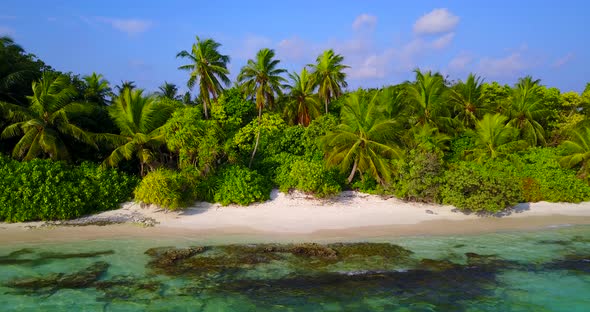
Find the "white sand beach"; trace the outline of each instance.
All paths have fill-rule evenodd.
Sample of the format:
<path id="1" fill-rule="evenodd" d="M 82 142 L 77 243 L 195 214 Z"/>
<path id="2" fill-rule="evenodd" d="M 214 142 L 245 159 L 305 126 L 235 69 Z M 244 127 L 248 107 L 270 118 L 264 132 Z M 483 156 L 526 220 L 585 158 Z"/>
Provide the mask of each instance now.
<path id="1" fill-rule="evenodd" d="M 122 236 L 163 237 L 206 235 L 262 235 L 268 237 L 296 237 L 305 239 L 354 238 L 407 235 L 431 235 L 480 233 L 507 230 L 531 229 L 553 226 L 564 226 L 578 224 L 590 224 L 590 201 L 578 204 L 545 202 L 520 204 L 502 216 L 480 216 L 457 211 L 454 207 L 401 201 L 395 198 L 389 198 L 348 191 L 329 199 L 319 199 L 297 192 L 286 194 L 274 190 L 269 201 L 248 206 L 223 205 L 200 202 L 183 211 L 167 211 L 152 206 L 145 207 L 133 202 L 124 204 L 121 209 L 106 212 L 82 219 L 82 223 L 86 222 L 111 220 L 127 223 L 102 226 L 48 226 L 43 222 L 0 224 L 0 242 L 51 240 L 87 239 Z M 133 223 L 148 219 L 157 224 L 153 227 L 143 227 Z"/>

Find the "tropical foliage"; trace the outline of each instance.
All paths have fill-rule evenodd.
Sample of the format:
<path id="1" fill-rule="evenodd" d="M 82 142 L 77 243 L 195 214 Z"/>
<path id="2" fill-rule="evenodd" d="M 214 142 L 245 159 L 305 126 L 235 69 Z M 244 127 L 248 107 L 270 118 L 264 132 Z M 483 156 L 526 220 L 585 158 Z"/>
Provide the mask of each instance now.
<path id="1" fill-rule="evenodd" d="M 234 85 L 230 88 L 229 56 L 220 53 L 221 44 L 212 39 L 197 38 L 190 49 L 175 55 L 186 62 L 178 68 L 189 72 L 187 85 L 196 95 L 166 81 L 155 90 L 146 91 L 132 81 L 124 80 L 114 87 L 99 72 L 85 76 L 55 71 L 7 37 L 0 37 L 0 154 L 10 154 L 15 161 L 0 155 L 0 219 L 10 221 L 71 218 L 98 210 L 111 209 L 130 197 L 135 184 L 142 178 L 135 192 L 135 200 L 172 209 L 186 207 L 195 199 L 245 205 L 268 199 L 273 187 L 285 192 L 296 190 L 319 197 L 330 196 L 347 189 L 396 196 L 406 200 L 452 204 L 460 209 L 495 213 L 520 201 L 562 201 L 575 202 L 590 200 L 590 83 L 582 94 L 544 87 L 539 81 L 527 76 L 510 85 L 488 82 L 474 74 L 455 82 L 437 72 L 414 70 L 414 80 L 375 89 L 349 91 L 344 58 L 330 49 L 321 53 L 314 63 L 287 74 L 273 49 L 262 49 L 240 69 Z"/>
<path id="2" fill-rule="evenodd" d="M 318 87 L 318 97 L 324 102 L 326 115 L 328 112 L 328 105 L 331 100 L 342 95 L 343 93 L 343 89 L 347 87 L 346 75 L 343 70 L 350 67 L 342 64 L 343 60 L 343 56 L 333 53 L 335 52 L 331 49 L 325 51 L 316 59 L 316 63 L 307 65 L 311 68 L 312 74 L 312 79 Z"/>
<path id="3" fill-rule="evenodd" d="M 382 184 L 389 184 L 392 170 L 390 159 L 400 156 L 396 144 L 397 135 L 396 131 L 399 127 L 398 121 L 384 117 L 385 108 L 388 92 L 377 92 L 372 95 L 359 91 L 348 95 L 341 113 L 341 123 L 331 132 L 322 138 L 323 143 L 327 156 L 327 164 L 336 165 L 344 172 L 350 172 L 347 180 L 350 184 L 358 172 L 362 173 L 367 172 L 376 180 Z"/>
<path id="4" fill-rule="evenodd" d="M 69 219 L 82 216 L 94 212 L 108 210 L 117 208 L 120 203 L 130 199 L 138 178 L 110 169 L 106 170 L 99 169 L 96 164 L 85 163 L 80 166 L 73 166 L 63 163 L 37 159 L 27 162 L 19 162 L 0 155 L 0 220 L 7 222 L 14 222 Z"/>
<path id="5" fill-rule="evenodd" d="M 178 53 L 177 57 L 188 59 L 190 63 L 179 67 L 179 69 L 189 71 L 190 75 L 186 85 L 190 88 L 193 88 L 195 84 L 199 83 L 199 96 L 203 104 L 203 110 L 206 120 L 208 117 L 208 107 L 209 109 L 212 96 L 215 101 L 223 89 L 222 84 L 229 85 L 230 81 L 228 77 L 229 72 L 227 66 L 230 61 L 229 56 L 221 54 L 218 50 L 222 45 L 212 39 L 201 40 L 197 35 L 196 42 L 192 46 L 190 52 L 185 50 Z"/>
<path id="6" fill-rule="evenodd" d="M 145 97 L 142 90 L 133 90 L 125 87 L 120 95 L 113 100 L 113 104 L 109 108 L 109 114 L 120 131 L 120 135 L 104 135 L 104 140 L 117 145 L 114 151 L 104 160 L 103 165 L 112 167 L 116 166 L 124 159 L 130 160 L 134 157 L 138 159 L 141 167 L 139 172 L 143 176 L 145 173 L 145 165 L 150 166 L 156 159 L 155 151 L 165 143 L 164 138 L 163 126 L 171 115 L 175 108 L 174 106 L 151 97 Z"/>
<path id="7" fill-rule="evenodd" d="M 27 97 L 30 104 L 27 108 L 7 103 L 0 103 L 0 109 L 11 112 L 9 120 L 13 122 L 2 131 L 0 138 L 5 139 L 16 137 L 21 137 L 12 150 L 12 156 L 19 159 L 30 160 L 38 157 L 42 158 L 46 157 L 56 160 L 64 160 L 70 158 L 69 150 L 65 142 L 65 137 L 69 136 L 85 144 L 96 146 L 91 134 L 71 122 L 69 118 L 69 114 L 82 112 L 87 108 L 82 105 L 72 101 L 75 96 L 75 89 L 70 85 L 67 76 L 56 76 L 46 73 L 39 82 L 33 82 L 33 95 Z"/>

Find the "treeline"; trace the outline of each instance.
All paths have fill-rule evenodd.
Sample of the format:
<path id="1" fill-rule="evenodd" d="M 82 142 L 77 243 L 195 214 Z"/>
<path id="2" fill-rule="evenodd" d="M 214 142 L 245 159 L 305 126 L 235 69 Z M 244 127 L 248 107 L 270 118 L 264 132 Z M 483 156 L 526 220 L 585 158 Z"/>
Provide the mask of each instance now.
<path id="1" fill-rule="evenodd" d="M 197 93 L 180 95 L 176 85 L 165 83 L 151 95 L 127 80 L 114 87 L 100 75 L 79 76 L 56 71 L 5 37 L 0 40 L 0 150 L 18 160 L 66 161 L 74 165 L 89 162 L 142 178 L 134 193 L 136 200 L 175 209 L 184 207 L 196 200 L 246 204 L 267 199 L 273 186 L 285 191 L 296 189 L 319 196 L 333 195 L 344 189 L 354 189 L 372 193 L 391 194 L 407 200 L 452 204 L 462 209 L 495 212 L 521 201 L 581 201 L 590 199 L 588 180 L 590 152 L 590 84 L 582 94 L 546 87 L 531 77 L 520 78 L 514 86 L 485 82 L 475 74 L 462 81 L 450 81 L 438 73 L 415 70 L 415 80 L 378 89 L 347 91 L 344 58 L 329 49 L 298 73 L 287 73 L 271 49 L 262 49 L 243 66 L 232 88 L 227 67 L 230 57 L 219 52 L 220 44 L 211 39 L 196 39 L 190 50 L 178 52 L 178 57 L 188 62 L 178 68 L 189 72 L 187 86 Z M 8 194 L 4 203 L 10 205 Z"/>

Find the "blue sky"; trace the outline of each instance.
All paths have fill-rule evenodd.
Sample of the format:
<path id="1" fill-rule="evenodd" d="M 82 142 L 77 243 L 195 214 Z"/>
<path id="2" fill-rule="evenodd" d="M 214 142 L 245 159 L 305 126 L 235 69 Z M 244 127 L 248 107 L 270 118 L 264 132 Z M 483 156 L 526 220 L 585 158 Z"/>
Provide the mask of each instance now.
<path id="1" fill-rule="evenodd" d="M 175 83 L 185 90 L 188 73 L 176 69 L 185 62 L 174 57 L 178 51 L 190 49 L 196 35 L 205 38 L 211 37 L 222 44 L 221 52 L 231 56 L 230 72 L 233 79 L 248 59 L 253 57 L 258 49 L 267 47 L 275 49 L 285 68 L 298 71 L 306 64 L 313 62 L 320 52 L 330 47 L 345 57 L 344 63 L 352 67 L 347 71 L 350 88 L 375 87 L 402 82 L 413 77 L 412 70 L 416 67 L 440 71 L 454 79 L 462 79 L 472 71 L 491 81 L 513 84 L 517 78 L 529 74 L 541 79 L 543 84 L 580 92 L 590 80 L 590 41 L 587 34 L 590 24 L 586 16 L 590 6 L 586 1 L 422 1 L 200 1 L 38 1 L 3 0 L 0 6 L 0 35 L 10 35 L 28 51 L 33 53 L 58 70 L 83 74 L 101 73 L 115 85 L 123 80 L 134 80 L 138 86 L 152 91 L 165 81 Z"/>

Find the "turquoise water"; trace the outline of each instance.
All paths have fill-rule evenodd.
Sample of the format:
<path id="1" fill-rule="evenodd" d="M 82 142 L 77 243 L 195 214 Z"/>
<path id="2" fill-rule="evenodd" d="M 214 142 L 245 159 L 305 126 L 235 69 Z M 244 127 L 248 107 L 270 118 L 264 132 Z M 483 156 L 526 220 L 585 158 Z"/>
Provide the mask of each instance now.
<path id="1" fill-rule="evenodd" d="M 384 238 L 338 244 L 334 242 L 276 244 L 259 239 L 242 239 L 237 246 L 236 241 L 184 239 L 175 241 L 165 240 L 103 240 L 62 243 L 0 246 L 0 302 L 2 311 L 569 311 L 590 311 L 590 226 L 571 226 L 528 232 L 513 232 L 468 236 L 451 236 Z"/>

